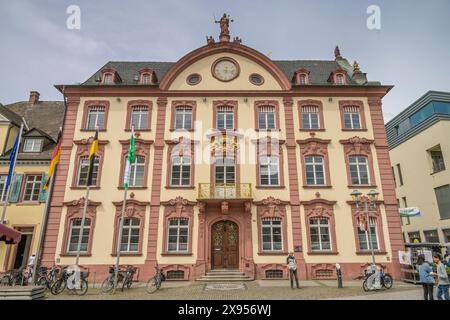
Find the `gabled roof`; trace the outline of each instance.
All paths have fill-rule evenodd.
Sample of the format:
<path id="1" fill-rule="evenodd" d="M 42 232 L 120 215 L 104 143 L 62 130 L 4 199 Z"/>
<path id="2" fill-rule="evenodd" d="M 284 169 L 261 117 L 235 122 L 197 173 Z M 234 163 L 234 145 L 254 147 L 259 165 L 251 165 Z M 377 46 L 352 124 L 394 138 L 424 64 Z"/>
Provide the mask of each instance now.
<path id="1" fill-rule="evenodd" d="M 0 114 L 11 122 L 17 126 L 20 126 L 22 123 L 22 117 L 9 109 L 7 107 L 0 104 Z"/>

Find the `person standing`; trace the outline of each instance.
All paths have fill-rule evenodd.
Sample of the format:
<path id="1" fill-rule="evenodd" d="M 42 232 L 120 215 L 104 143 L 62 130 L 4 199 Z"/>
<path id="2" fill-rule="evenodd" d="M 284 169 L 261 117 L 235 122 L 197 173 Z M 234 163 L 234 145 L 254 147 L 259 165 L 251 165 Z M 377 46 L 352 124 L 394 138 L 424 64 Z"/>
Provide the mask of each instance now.
<path id="1" fill-rule="evenodd" d="M 417 262 L 420 280 L 421 283 L 423 287 L 424 300 L 434 300 L 433 293 L 433 289 L 434 279 L 431 273 L 433 271 L 431 267 L 428 262 L 425 261 L 425 257 L 422 253 L 418 257 Z"/>
<path id="2" fill-rule="evenodd" d="M 449 286 L 450 284 L 446 269 L 446 265 L 444 264 L 440 255 L 440 254 L 436 253 L 434 254 L 433 255 L 433 261 L 436 263 L 437 267 L 437 271 L 436 273 L 432 272 L 431 275 L 437 276 L 438 280 L 437 291 L 437 299 L 440 300 L 450 300 L 449 295 Z M 444 297 L 444 299 L 441 298 Z"/>
<path id="3" fill-rule="evenodd" d="M 290 281 L 291 289 L 294 289 L 293 282 L 295 276 L 295 280 L 297 289 L 300 289 L 299 284 L 297 270 L 297 265 L 295 257 L 293 252 L 290 252 L 287 258 L 287 265 L 289 270 L 290 276 Z"/>
<path id="4" fill-rule="evenodd" d="M 27 265 L 28 269 L 28 282 L 31 283 L 33 279 L 34 275 L 33 274 L 34 267 L 36 259 L 36 258 L 35 254 L 32 254 L 29 258 Z"/>

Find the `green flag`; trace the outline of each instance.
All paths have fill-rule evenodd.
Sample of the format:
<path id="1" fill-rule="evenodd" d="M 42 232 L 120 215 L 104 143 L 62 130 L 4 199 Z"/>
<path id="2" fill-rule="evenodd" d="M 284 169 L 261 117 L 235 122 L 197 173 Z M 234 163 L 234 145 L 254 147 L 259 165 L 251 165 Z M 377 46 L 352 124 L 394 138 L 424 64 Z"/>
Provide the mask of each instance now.
<path id="1" fill-rule="evenodd" d="M 124 186 L 127 190 L 128 189 L 131 172 L 131 166 L 136 160 L 136 152 L 135 143 L 134 130 L 134 126 L 133 128 L 131 138 L 130 137 L 130 142 L 126 165 L 124 177 Z"/>

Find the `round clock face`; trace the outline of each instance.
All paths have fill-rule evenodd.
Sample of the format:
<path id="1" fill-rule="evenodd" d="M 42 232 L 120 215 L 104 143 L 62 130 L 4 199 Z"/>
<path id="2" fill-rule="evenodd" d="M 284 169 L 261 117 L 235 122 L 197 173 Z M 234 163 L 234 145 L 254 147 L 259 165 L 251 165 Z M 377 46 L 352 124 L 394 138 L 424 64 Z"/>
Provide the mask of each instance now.
<path id="1" fill-rule="evenodd" d="M 214 63 L 212 71 L 214 76 L 218 79 L 222 81 L 230 81 L 236 78 L 239 74 L 239 67 L 236 62 L 233 61 L 229 59 L 223 59 Z"/>

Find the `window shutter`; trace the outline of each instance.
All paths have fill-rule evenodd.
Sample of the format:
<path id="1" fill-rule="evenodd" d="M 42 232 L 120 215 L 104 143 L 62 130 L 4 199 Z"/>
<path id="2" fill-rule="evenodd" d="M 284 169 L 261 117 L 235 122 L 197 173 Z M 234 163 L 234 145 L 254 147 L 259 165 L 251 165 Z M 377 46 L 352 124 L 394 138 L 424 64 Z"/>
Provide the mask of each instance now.
<path id="1" fill-rule="evenodd" d="M 14 177 L 13 181 L 10 186 L 11 189 L 9 197 L 9 202 L 14 203 L 14 202 L 18 202 L 21 189 L 22 182 L 24 174 L 20 173 L 16 173 Z"/>
<path id="2" fill-rule="evenodd" d="M 43 188 L 47 178 L 47 173 L 44 173 L 42 176 L 42 181 L 39 196 L 39 202 L 45 202 L 46 200 L 47 194 L 47 190 L 49 189 L 45 190 Z"/>

